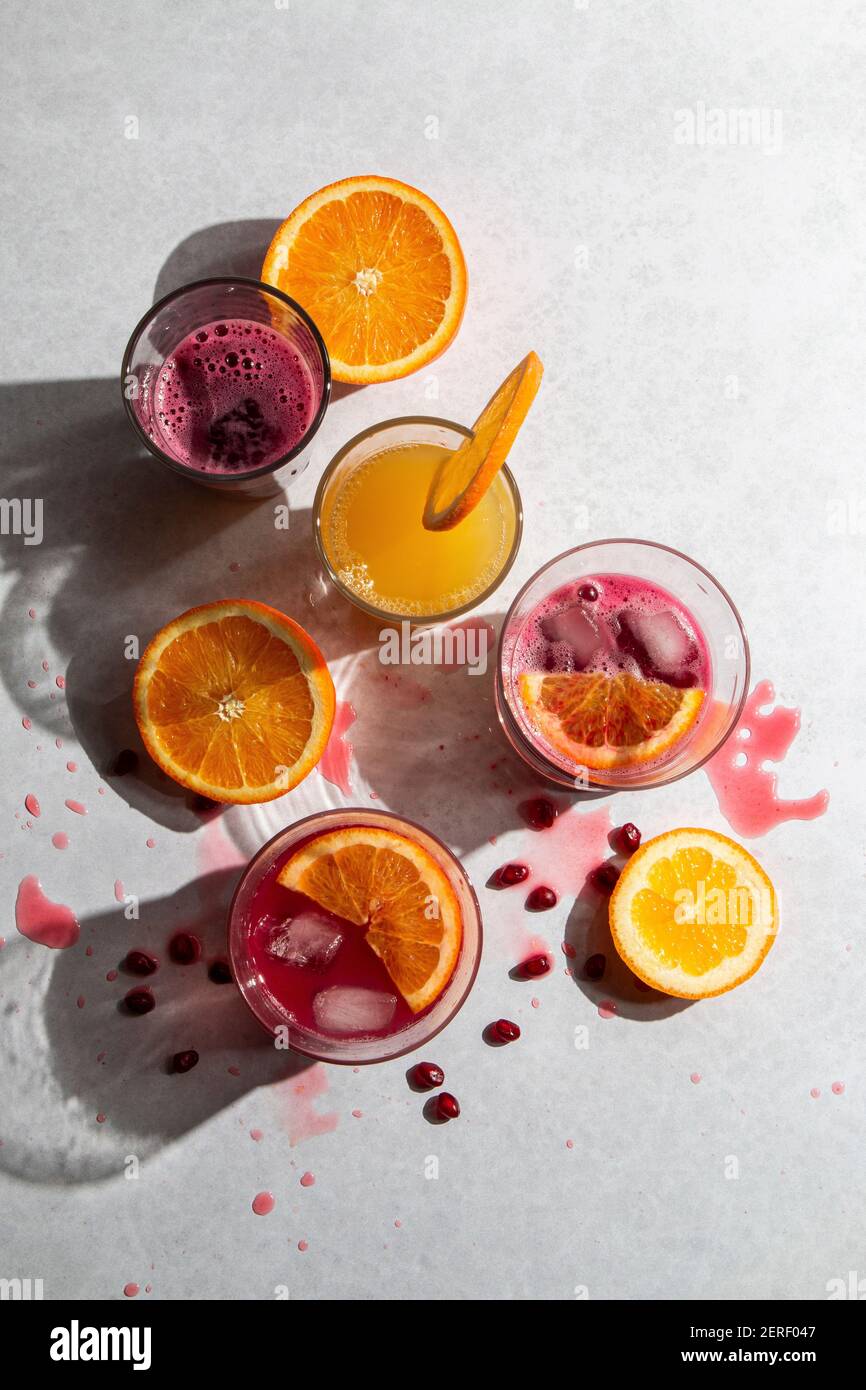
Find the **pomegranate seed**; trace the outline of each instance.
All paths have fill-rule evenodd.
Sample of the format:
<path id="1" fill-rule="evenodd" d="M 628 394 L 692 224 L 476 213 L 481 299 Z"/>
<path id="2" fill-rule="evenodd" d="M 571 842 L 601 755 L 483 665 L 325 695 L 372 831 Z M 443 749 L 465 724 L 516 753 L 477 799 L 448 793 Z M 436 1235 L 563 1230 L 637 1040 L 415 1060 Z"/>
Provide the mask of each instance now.
<path id="1" fill-rule="evenodd" d="M 187 1072 L 197 1065 L 199 1058 L 198 1052 L 193 1049 L 177 1052 L 173 1057 L 172 1062 L 173 1071 L 177 1073 L 183 1073 Z"/>
<path id="2" fill-rule="evenodd" d="M 537 797 L 523 803 L 520 808 L 525 819 L 532 828 L 539 830 L 550 828 L 553 824 L 558 814 L 558 809 L 552 801 L 545 797 Z"/>
<path id="3" fill-rule="evenodd" d="M 597 953 L 588 958 L 584 967 L 584 972 L 587 979 L 595 981 L 601 980 L 604 975 L 606 967 L 606 959 L 605 955 L 601 953 Z"/>
<path id="4" fill-rule="evenodd" d="M 531 891 L 526 900 L 526 907 L 532 911 L 543 911 L 548 910 L 555 906 L 558 900 L 557 895 L 553 890 L 545 886 L 538 886 Z"/>
<path id="5" fill-rule="evenodd" d="M 233 978 L 229 964 L 223 957 L 215 960 L 210 964 L 208 972 L 209 979 L 216 984 L 220 984 L 231 983 Z"/>
<path id="6" fill-rule="evenodd" d="M 634 824 L 629 822 L 624 824 L 621 828 L 619 834 L 619 838 L 622 848 L 629 853 L 633 853 L 639 848 L 641 841 L 641 832 Z"/>
<path id="7" fill-rule="evenodd" d="M 460 1107 L 458 1102 L 452 1094 L 445 1092 L 441 1092 L 436 1099 L 436 1108 L 438 1116 L 445 1120 L 453 1119 L 458 1117 L 460 1113 Z"/>
<path id="8" fill-rule="evenodd" d="M 126 970 L 136 975 L 146 976 L 155 972 L 158 967 L 158 961 L 148 953 L 137 949 L 128 952 L 124 962 Z"/>
<path id="9" fill-rule="evenodd" d="M 493 1025 L 493 1030 L 497 1038 L 504 1043 L 508 1043 L 519 1039 L 521 1031 L 517 1024 L 507 1019 L 499 1019 Z"/>
<path id="10" fill-rule="evenodd" d="M 522 972 L 527 976 L 533 978 L 543 976 L 551 970 L 552 966 L 552 960 L 547 954 L 538 954 L 529 958 L 522 963 Z"/>
<path id="11" fill-rule="evenodd" d="M 419 1062 L 413 1070 L 413 1079 L 417 1085 L 430 1089 L 440 1086 L 444 1083 L 444 1072 L 438 1065 L 427 1062 Z"/>
<path id="12" fill-rule="evenodd" d="M 125 995 L 125 1003 L 128 1010 L 135 1015 L 143 1015 L 149 1013 L 155 1007 L 156 1001 L 152 991 L 147 987 L 135 987 Z"/>
<path id="13" fill-rule="evenodd" d="M 578 596 L 583 600 L 587 602 L 595 602 L 598 598 L 598 590 L 593 584 L 584 584 L 579 587 L 578 592 Z"/>
<path id="14" fill-rule="evenodd" d="M 526 865 L 519 863 L 508 863 L 497 870 L 494 877 L 497 884 L 501 886 L 512 886 L 525 880 L 529 875 L 529 869 Z"/>
<path id="15" fill-rule="evenodd" d="M 590 878 L 594 885 L 602 891 L 611 893 L 620 875 L 620 870 L 614 865 L 610 863 L 604 863 L 592 871 Z"/>
<path id="16" fill-rule="evenodd" d="M 172 938 L 169 944 L 169 953 L 172 961 L 181 965 L 185 965 L 197 962 L 201 958 L 202 948 L 201 941 L 195 935 L 185 932 L 178 932 Z"/>

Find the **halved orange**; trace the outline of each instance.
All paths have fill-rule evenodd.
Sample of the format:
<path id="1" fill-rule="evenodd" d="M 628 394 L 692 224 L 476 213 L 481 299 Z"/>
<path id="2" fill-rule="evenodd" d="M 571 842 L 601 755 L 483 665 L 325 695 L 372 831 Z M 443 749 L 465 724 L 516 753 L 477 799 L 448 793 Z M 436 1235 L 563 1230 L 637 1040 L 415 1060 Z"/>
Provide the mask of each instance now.
<path id="1" fill-rule="evenodd" d="M 317 191 L 301 203 L 278 229 L 265 257 L 261 280 L 281 289 L 305 308 L 319 327 L 328 349 L 334 380 L 359 384 L 390 381 L 420 369 L 446 349 L 460 326 L 467 294 L 467 268 L 457 236 L 445 213 L 426 194 L 398 180 L 375 175 L 346 178 Z"/>
<path id="2" fill-rule="evenodd" d="M 293 620 L 269 606 L 249 600 L 224 600 L 188 610 L 159 631 L 142 654 L 135 679 L 133 695 L 135 715 L 146 749 L 165 772 L 182 785 L 219 802 L 256 803 L 274 799 L 294 787 L 311 771 L 322 755 L 331 730 L 335 706 L 334 686 L 321 652 L 311 637 Z"/>
<path id="3" fill-rule="evenodd" d="M 645 764 L 665 754 L 693 728 L 705 699 L 703 690 L 677 688 L 660 681 L 644 680 L 630 674 L 523 672 L 518 686 L 528 719 L 554 749 L 579 766 L 599 770 Z"/>
<path id="4" fill-rule="evenodd" d="M 707 829 L 683 828 L 667 832 L 645 843 L 625 865 L 612 895 L 609 910 L 611 932 L 618 953 L 637 977 L 666 994 L 689 999 L 707 998 L 735 988 L 757 971 L 770 949 L 778 929 L 778 907 L 772 882 L 753 856 L 731 838 Z"/>
<path id="5" fill-rule="evenodd" d="M 382 961 L 393 982 L 413 1012 L 420 1012 L 436 1000 L 451 978 L 462 942 L 462 918 L 457 896 L 445 872 L 421 845 L 398 833 L 378 827 L 349 827 L 320 835 L 297 851 L 283 868 L 277 880 L 284 886 L 303 893 L 327 910 L 366 930 L 365 940 Z"/>
<path id="6" fill-rule="evenodd" d="M 506 460 L 515 438 L 538 391 L 543 373 L 543 365 L 535 352 L 531 350 L 498 388 L 476 421 L 471 436 L 452 454 L 445 458 L 431 481 L 423 518 L 423 526 L 429 530 L 448 530 L 460 523 L 478 504 Z"/>

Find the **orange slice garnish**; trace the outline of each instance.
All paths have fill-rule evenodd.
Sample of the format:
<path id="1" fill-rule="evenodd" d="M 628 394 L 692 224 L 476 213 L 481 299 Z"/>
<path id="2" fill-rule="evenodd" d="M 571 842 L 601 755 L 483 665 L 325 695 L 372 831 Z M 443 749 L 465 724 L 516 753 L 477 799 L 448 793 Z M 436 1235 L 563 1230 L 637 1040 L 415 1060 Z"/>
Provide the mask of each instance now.
<path id="1" fill-rule="evenodd" d="M 476 421 L 470 438 L 442 462 L 432 480 L 425 507 L 423 525 L 427 530 L 448 530 L 459 524 L 478 504 L 506 460 L 515 438 L 538 391 L 543 373 L 543 365 L 535 352 L 531 351 L 501 384 Z"/>
<path id="2" fill-rule="evenodd" d="M 372 175 L 344 179 L 317 191 L 298 206 L 276 232 L 263 264 L 262 280 L 281 289 L 305 308 L 319 327 L 328 349 L 334 380 L 359 384 L 389 381 L 419 370 L 447 348 L 460 326 L 467 294 L 466 266 L 457 235 L 445 214 L 425 193 L 395 179 Z"/>
<path id="3" fill-rule="evenodd" d="M 187 788 L 220 802 L 255 803 L 279 797 L 299 783 L 319 761 L 330 734 L 335 708 L 335 689 L 320 649 L 302 627 L 277 610 L 253 601 L 227 600 L 191 609 L 165 626 L 151 641 L 140 660 L 133 691 L 135 716 L 147 751 L 169 776 Z"/>
<path id="4" fill-rule="evenodd" d="M 365 940 L 383 963 L 397 989 L 415 1014 L 426 1008 L 436 1000 L 449 981 L 457 961 L 462 939 L 462 919 L 458 899 L 446 874 L 427 851 L 411 839 L 390 830 L 372 827 L 351 827 L 322 834 L 298 850 L 281 870 L 278 880 L 284 887 L 303 893 L 330 912 L 365 929 Z"/>
<path id="5" fill-rule="evenodd" d="M 555 750 L 575 764 L 593 770 L 638 766 L 660 758 L 692 730 L 704 702 L 704 692 L 697 689 L 680 689 L 658 681 L 640 679 L 630 674 L 578 673 L 547 674 L 523 672 L 518 686 L 529 722 Z"/>
<path id="6" fill-rule="evenodd" d="M 654 988 L 671 995 L 691 999 L 711 997 L 735 988 L 758 970 L 773 943 L 778 927 L 777 899 L 771 880 L 750 853 L 730 838 L 708 829 L 683 828 L 667 832 L 645 843 L 627 863 L 618 880 L 609 907 L 610 927 L 617 951 L 633 973 Z"/>

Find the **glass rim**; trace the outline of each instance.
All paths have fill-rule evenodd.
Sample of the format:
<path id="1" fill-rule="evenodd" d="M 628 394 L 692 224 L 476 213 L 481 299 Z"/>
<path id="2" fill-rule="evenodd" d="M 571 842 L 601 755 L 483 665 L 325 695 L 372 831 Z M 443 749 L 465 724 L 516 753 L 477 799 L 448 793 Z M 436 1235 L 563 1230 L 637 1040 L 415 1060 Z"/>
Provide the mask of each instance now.
<path id="1" fill-rule="evenodd" d="M 501 687 L 502 699 L 496 702 L 500 723 L 505 723 L 505 714 L 510 729 L 531 752 L 535 761 L 555 770 L 556 776 L 549 774 L 553 781 L 565 776 L 562 769 L 556 767 L 542 750 L 535 747 L 521 728 L 506 693 L 502 665 L 504 638 L 513 614 L 528 591 L 550 568 L 571 556 L 603 546 L 626 545 L 664 552 L 687 564 L 704 576 L 727 603 L 736 624 L 742 644 L 744 663 L 743 688 L 736 703 L 729 708 L 732 715 L 725 729 L 703 756 L 686 767 L 650 783 L 624 779 L 617 782 L 597 782 L 586 789 L 589 794 L 598 794 L 651 789 L 671 784 L 700 769 L 721 749 L 738 723 L 749 694 L 751 663 L 749 642 L 739 611 L 727 590 L 707 568 L 682 551 L 662 543 L 634 537 L 611 537 L 583 543 L 554 556 L 530 576 L 515 597 L 506 614 L 500 632 L 496 666 L 496 685 Z"/>
<path id="2" fill-rule="evenodd" d="M 227 913 L 227 944 L 229 959 L 232 963 L 232 926 L 237 900 L 246 881 L 261 860 L 287 832 L 306 827 L 312 832 L 314 823 L 345 816 L 378 816 L 418 831 L 436 844 L 462 880 L 475 915 L 477 930 L 477 944 L 470 972 L 464 988 L 445 1017 L 420 1040 L 373 1057 L 333 1056 L 289 1040 L 289 1050 L 317 1062 L 346 1066 L 372 1065 L 398 1059 L 424 1046 L 452 1022 L 465 1003 L 475 983 L 480 967 L 484 937 L 481 907 L 472 882 L 459 858 L 441 839 L 425 826 L 395 812 L 371 810 L 365 807 L 352 806 L 316 812 L 286 825 L 257 850 L 243 870 L 233 892 Z M 244 1003 L 263 1030 L 273 1037 L 273 1031 L 264 1021 L 235 974 L 235 982 Z M 391 1038 L 399 1038 L 400 1033 L 394 1033 Z M 389 1042 L 387 1035 L 381 1042 Z"/>
<path id="3" fill-rule="evenodd" d="M 218 487 L 225 487 L 272 474 L 297 457 L 309 444 L 319 429 L 330 401 L 332 378 L 329 354 L 320 330 L 303 306 L 275 286 L 252 278 L 239 276 L 214 276 L 187 283 L 170 292 L 154 303 L 133 328 L 123 355 L 120 377 L 120 384 L 126 414 L 139 438 L 151 454 L 180 475 L 198 481 L 205 477 L 208 483 Z M 317 411 L 308 429 L 292 450 L 270 463 L 255 469 L 235 474 L 209 474 L 175 460 L 156 444 L 142 428 L 124 388 L 133 350 L 147 326 L 162 309 L 189 292 L 205 288 L 228 285 L 251 288 L 269 294 L 294 311 L 310 331 L 322 361 L 323 379 L 322 397 Z"/>
<path id="4" fill-rule="evenodd" d="M 491 596 L 508 575 L 516 559 L 522 539 L 524 518 L 522 499 L 514 475 L 505 463 L 499 469 L 507 484 L 515 508 L 515 533 L 510 551 L 499 573 L 485 589 L 467 603 L 440 613 L 418 615 L 386 610 L 369 603 L 342 583 L 330 562 L 321 535 L 321 508 L 328 483 L 349 452 L 371 436 L 396 425 L 431 425 L 450 429 L 466 438 L 472 438 L 474 433 L 471 428 L 441 417 L 414 415 L 391 418 L 368 427 L 354 436 L 341 447 L 326 466 L 320 477 L 313 503 L 312 520 L 315 546 L 321 562 L 332 583 L 345 598 L 370 616 L 395 622 L 408 621 L 416 626 L 432 625 L 468 613 Z"/>

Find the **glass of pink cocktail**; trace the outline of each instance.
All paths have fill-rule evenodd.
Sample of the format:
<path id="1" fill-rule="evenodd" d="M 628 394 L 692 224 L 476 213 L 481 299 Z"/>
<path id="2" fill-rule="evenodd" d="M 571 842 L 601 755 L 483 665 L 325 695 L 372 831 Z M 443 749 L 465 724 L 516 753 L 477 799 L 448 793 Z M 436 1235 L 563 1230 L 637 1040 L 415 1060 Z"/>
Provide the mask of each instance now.
<path id="1" fill-rule="evenodd" d="M 499 720 L 513 748 L 533 770 L 564 787 L 591 790 L 652 787 L 671 782 L 700 766 L 719 748 L 736 724 L 749 689 L 749 645 L 738 612 L 724 590 L 703 567 L 674 549 L 647 541 L 616 539 L 581 545 L 550 561 L 522 588 L 505 619 L 500 641 L 496 693 Z"/>
<path id="2" fill-rule="evenodd" d="M 318 1060 L 358 1065 L 397 1057 L 423 1045 L 449 1023 L 467 998 L 479 966 L 482 938 L 481 916 L 475 893 L 460 863 L 433 834 L 397 815 L 363 809 L 344 809 L 313 815 L 281 831 L 252 858 L 236 890 L 229 913 L 229 948 L 233 971 L 244 998 L 259 1022 L 283 1045 Z M 442 899 L 449 899 L 452 924 L 459 921 L 459 946 L 435 997 L 425 1008 L 407 1000 L 384 958 L 369 942 L 383 940 L 377 933 L 378 896 L 368 922 L 363 903 L 353 922 L 278 880 L 307 850 L 326 847 L 344 832 L 378 832 L 416 847 L 423 861 L 435 863 Z M 431 922 L 438 920 L 434 902 Z"/>
<path id="3" fill-rule="evenodd" d="M 304 470 L 309 460 L 309 446 L 324 417 L 330 396 L 331 376 L 327 350 L 315 323 L 298 304 L 274 287 L 247 279 L 215 278 L 184 286 L 159 301 L 134 329 L 124 356 L 121 377 L 125 405 L 133 426 L 148 450 L 174 471 L 198 483 L 242 495 L 273 495 Z"/>

